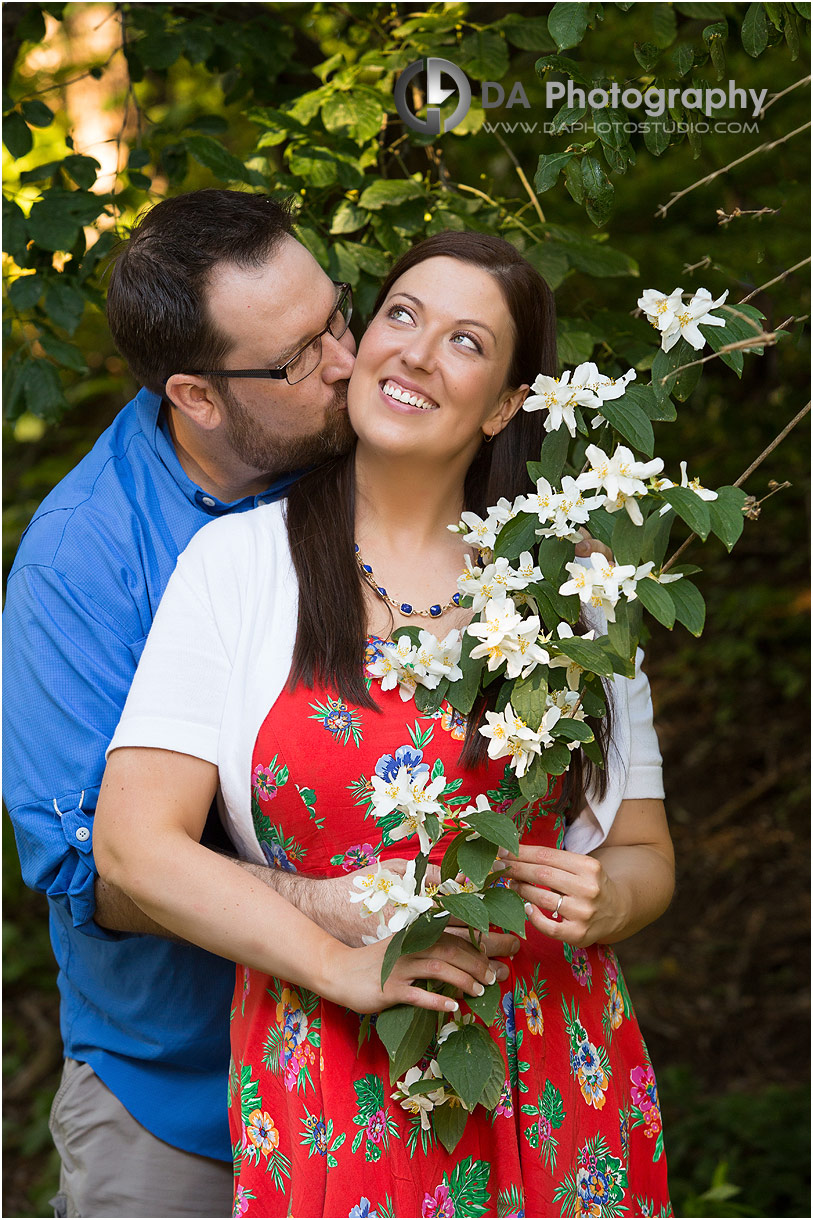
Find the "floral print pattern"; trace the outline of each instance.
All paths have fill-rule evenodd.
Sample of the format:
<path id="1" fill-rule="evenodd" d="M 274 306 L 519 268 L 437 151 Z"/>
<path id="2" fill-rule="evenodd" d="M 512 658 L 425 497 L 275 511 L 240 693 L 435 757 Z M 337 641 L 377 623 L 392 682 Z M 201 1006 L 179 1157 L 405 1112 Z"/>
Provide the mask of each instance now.
<path id="1" fill-rule="evenodd" d="M 670 1214 L 657 1086 L 615 955 L 609 947 L 566 948 L 528 926 L 519 951 L 510 962 L 491 1033 L 504 1059 L 506 1077 L 493 1111 L 476 1111 L 454 1151 L 446 1152 L 432 1115 L 403 1108 L 373 1021 L 326 1001 L 296 983 L 238 968 L 231 1027 L 230 1117 L 236 1179 L 234 1216 L 443 1217 Z M 484 793 L 494 808 L 507 809 L 517 794 L 517 779 L 502 759 L 472 773 L 458 763 L 466 722 L 448 707 L 424 716 L 394 688 L 383 693 L 377 683 L 373 690 L 380 713 L 352 707 L 328 689 L 284 691 L 261 728 L 252 759 L 252 820 L 259 849 L 274 867 L 345 880 L 349 899 L 355 872 L 411 853 L 417 841 L 391 842 L 384 818 L 372 817 L 374 785 L 393 782 L 403 768 L 419 784 L 437 783 L 444 832 L 455 833 L 458 811 Z M 565 826 L 555 807 L 559 787 L 554 784 L 532 812 L 526 842 L 561 847 Z M 430 1044 L 424 1068 L 437 1049 Z"/>

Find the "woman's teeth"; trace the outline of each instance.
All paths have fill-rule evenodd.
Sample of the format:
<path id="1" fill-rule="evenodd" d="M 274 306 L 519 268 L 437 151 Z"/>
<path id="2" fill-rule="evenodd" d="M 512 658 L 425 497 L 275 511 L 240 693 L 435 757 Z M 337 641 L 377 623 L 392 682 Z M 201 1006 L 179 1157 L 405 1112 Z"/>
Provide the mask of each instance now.
<path id="1" fill-rule="evenodd" d="M 428 410 L 437 409 L 438 404 L 419 395 L 402 388 L 396 383 L 389 381 L 384 383 L 383 390 L 386 395 L 398 401 L 418 408 L 422 410 Z"/>

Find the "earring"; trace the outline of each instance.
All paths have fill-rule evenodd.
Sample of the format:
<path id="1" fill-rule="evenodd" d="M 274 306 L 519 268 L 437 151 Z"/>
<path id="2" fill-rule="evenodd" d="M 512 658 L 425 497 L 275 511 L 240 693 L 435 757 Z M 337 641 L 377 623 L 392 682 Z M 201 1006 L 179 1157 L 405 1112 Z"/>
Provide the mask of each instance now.
<path id="1" fill-rule="evenodd" d="M 484 432 L 484 443 L 489 444 L 493 442 L 496 433 L 486 434 Z"/>

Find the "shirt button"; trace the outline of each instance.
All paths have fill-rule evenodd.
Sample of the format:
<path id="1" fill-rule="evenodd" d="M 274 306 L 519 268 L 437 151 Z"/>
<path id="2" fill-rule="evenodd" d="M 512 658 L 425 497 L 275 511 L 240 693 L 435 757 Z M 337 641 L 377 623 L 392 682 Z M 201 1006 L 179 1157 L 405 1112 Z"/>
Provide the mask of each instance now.
<path id="1" fill-rule="evenodd" d="M 215 500 L 207 496 L 203 496 L 201 499 L 202 504 L 210 508 L 215 506 Z"/>
<path id="2" fill-rule="evenodd" d="M 80 842 L 86 842 L 90 837 L 90 830 L 86 827 L 80 827 L 76 830 L 75 835 L 76 839 Z"/>

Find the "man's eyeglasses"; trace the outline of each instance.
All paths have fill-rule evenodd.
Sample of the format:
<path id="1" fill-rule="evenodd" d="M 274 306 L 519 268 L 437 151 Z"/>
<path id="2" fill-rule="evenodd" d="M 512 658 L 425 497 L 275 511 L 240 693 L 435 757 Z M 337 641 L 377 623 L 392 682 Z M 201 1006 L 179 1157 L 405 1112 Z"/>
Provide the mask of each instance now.
<path id="1" fill-rule="evenodd" d="M 280 367 L 268 369 L 213 370 L 186 370 L 194 375 L 230 378 L 248 378 L 280 380 L 285 379 L 292 385 L 300 382 L 317 369 L 322 359 L 322 337 L 328 333 L 335 339 L 340 339 L 347 330 L 353 313 L 352 291 L 349 284 L 333 282 L 338 291 L 336 303 L 323 330 L 311 339 Z"/>

